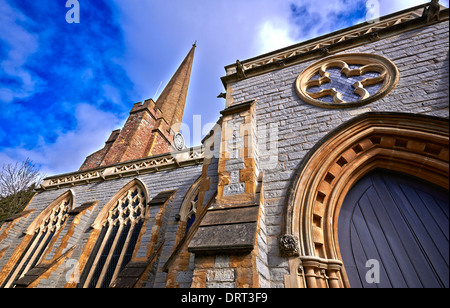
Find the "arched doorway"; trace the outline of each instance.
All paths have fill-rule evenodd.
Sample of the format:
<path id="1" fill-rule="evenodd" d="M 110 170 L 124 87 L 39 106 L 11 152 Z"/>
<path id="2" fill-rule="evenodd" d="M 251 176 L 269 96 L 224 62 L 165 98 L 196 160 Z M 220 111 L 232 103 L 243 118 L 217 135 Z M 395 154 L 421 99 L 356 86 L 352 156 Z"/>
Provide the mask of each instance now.
<path id="1" fill-rule="evenodd" d="M 448 120 L 434 117 L 397 113 L 368 113 L 352 120 L 335 129 L 317 143 L 315 147 L 305 156 L 292 180 L 287 196 L 284 217 L 284 230 L 279 242 L 280 255 L 289 259 L 289 274 L 285 278 L 286 287 L 330 288 L 351 287 L 346 271 L 346 265 L 341 255 L 338 233 L 341 207 L 350 190 L 370 173 L 380 168 L 408 175 L 431 183 L 447 191 L 449 186 L 449 143 Z"/>
<path id="2" fill-rule="evenodd" d="M 361 179 L 348 193 L 341 207 L 338 225 L 338 232 L 340 249 L 343 261 L 351 287 L 373 287 L 398 288 L 411 287 L 415 288 L 426 287 L 432 288 L 449 286 L 449 201 L 448 192 L 434 185 L 409 176 L 380 169 L 376 169 Z"/>

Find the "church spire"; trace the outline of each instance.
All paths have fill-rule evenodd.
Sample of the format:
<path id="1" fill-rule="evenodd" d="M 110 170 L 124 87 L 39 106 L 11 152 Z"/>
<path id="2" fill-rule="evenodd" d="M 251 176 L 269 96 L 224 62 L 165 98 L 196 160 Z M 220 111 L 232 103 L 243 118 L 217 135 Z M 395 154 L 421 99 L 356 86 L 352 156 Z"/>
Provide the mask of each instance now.
<path id="1" fill-rule="evenodd" d="M 174 124 L 181 124 L 184 112 L 196 44 L 194 44 L 176 72 L 161 94 L 156 103 L 151 99 L 135 104 L 132 109 L 123 129 L 114 131 L 102 149 L 88 156 L 79 170 L 87 170 L 103 166 L 116 164 L 122 162 L 140 159 L 145 157 L 167 153 L 173 150 L 173 141 L 175 133 L 179 132 L 179 127 L 173 127 Z"/>
<path id="2" fill-rule="evenodd" d="M 191 49 L 159 97 L 156 102 L 156 106 L 161 110 L 163 118 L 164 118 L 170 127 L 175 124 L 178 124 L 182 122 L 186 100 L 190 79 L 196 43 L 194 43 Z"/>

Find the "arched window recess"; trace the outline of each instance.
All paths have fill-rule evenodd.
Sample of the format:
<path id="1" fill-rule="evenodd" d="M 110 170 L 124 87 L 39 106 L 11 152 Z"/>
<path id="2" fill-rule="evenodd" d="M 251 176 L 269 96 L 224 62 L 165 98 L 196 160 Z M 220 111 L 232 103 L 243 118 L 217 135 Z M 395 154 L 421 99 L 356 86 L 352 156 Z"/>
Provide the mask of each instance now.
<path id="1" fill-rule="evenodd" d="M 196 181 L 191 187 L 187 193 L 180 208 L 179 214 L 175 217 L 180 221 L 186 224 L 186 228 L 184 233 L 187 234 L 189 230 L 194 223 L 196 219 L 199 198 L 201 177 L 196 180 Z"/>
<path id="2" fill-rule="evenodd" d="M 19 259 L 14 266 L 4 283 L 2 287 L 7 288 L 14 287 L 14 283 L 25 275 L 37 265 L 41 263 L 47 252 L 53 239 L 57 238 L 67 219 L 74 203 L 74 197 L 73 192 L 69 190 L 54 201 L 35 219 L 25 232 L 31 239 Z"/>
<path id="3" fill-rule="evenodd" d="M 100 229 L 100 233 L 90 257 L 87 265 L 82 275 L 80 286 L 87 288 L 107 288 L 115 280 L 122 269 L 130 262 L 143 225 L 148 216 L 148 194 L 145 186 L 140 180 L 135 179 L 120 190 L 105 206 L 100 213 L 92 226 L 94 229 Z"/>

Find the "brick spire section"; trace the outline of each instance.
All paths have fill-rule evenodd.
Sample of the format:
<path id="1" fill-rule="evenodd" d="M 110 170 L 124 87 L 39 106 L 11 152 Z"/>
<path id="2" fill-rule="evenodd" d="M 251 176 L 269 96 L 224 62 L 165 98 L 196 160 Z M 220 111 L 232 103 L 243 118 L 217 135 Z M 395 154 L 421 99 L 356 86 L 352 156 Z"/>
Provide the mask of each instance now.
<path id="1" fill-rule="evenodd" d="M 185 105 L 189 85 L 196 44 L 193 44 L 192 48 L 178 69 L 161 94 L 156 102 L 156 107 L 160 109 L 169 125 L 170 126 L 181 123 L 182 121 Z"/>
<path id="2" fill-rule="evenodd" d="M 88 156 L 82 165 L 79 171 L 94 169 L 100 167 L 143 158 L 150 156 L 167 153 L 172 151 L 173 136 L 179 131 L 179 125 L 182 121 L 191 74 L 196 43 L 195 43 L 155 103 L 152 98 L 142 102 L 136 103 L 131 110 L 128 118 L 122 130 L 119 129 L 112 132 L 102 149 Z"/>

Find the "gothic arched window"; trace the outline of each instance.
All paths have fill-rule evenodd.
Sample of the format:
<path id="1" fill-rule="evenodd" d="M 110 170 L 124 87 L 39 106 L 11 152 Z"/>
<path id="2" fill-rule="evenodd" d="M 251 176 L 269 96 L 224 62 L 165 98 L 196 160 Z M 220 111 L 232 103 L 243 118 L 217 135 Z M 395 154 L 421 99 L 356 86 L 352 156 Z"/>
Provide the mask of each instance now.
<path id="1" fill-rule="evenodd" d="M 146 191 L 138 182 L 134 181 L 128 185 L 118 193 L 119 197 L 113 201 L 114 205 L 108 210 L 106 219 L 103 220 L 100 234 L 94 247 L 94 249 L 86 268 L 82 286 L 86 288 L 107 288 L 117 277 L 119 273 L 130 261 L 142 227 L 144 223 L 147 210 L 147 202 Z"/>
<path id="2" fill-rule="evenodd" d="M 191 187 L 187 193 L 183 202 L 180 208 L 179 214 L 177 215 L 178 219 L 182 224 L 183 228 L 185 227 L 184 234 L 187 234 L 191 227 L 195 223 L 196 218 L 198 203 L 200 184 L 200 177 Z"/>
<path id="3" fill-rule="evenodd" d="M 188 232 L 190 228 L 193 224 L 195 222 L 197 209 L 197 204 L 199 192 L 198 189 L 192 201 L 190 201 L 190 208 L 189 212 L 186 217 L 187 224 L 186 227 L 186 233 Z"/>
<path id="4" fill-rule="evenodd" d="M 47 249 L 52 240 L 57 237 L 67 219 L 73 203 L 73 194 L 69 191 L 58 198 L 38 216 L 25 233 L 33 235 L 32 238 L 16 264 L 5 281 L 3 287 L 8 288 L 14 286 L 14 282 L 23 277 L 28 271 L 32 269 L 42 261 L 45 255 Z"/>

